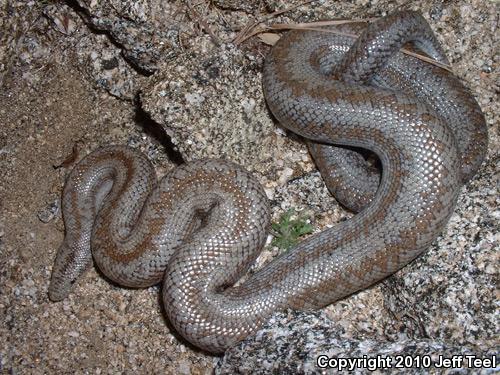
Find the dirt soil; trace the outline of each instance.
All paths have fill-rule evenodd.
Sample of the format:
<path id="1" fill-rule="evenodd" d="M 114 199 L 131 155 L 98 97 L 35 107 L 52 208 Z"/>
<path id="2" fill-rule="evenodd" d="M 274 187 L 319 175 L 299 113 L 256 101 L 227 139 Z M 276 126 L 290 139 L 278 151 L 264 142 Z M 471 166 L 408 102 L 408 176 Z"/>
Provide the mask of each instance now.
<path id="1" fill-rule="evenodd" d="M 166 149 L 176 157 L 168 138 L 161 129 L 152 130 L 151 120 L 141 110 L 134 98 L 118 98 L 95 84 L 89 77 L 86 64 L 72 48 L 77 48 L 66 40 L 64 34 L 42 15 L 43 5 L 32 2 L 27 11 L 19 1 L 3 4 L 3 29 L 5 33 L 15 33 L 16 44 L 2 55 L 2 84 L 0 94 L 0 281 L 0 311 L 2 346 L 0 365 L 1 373 L 135 373 L 155 373 L 206 374 L 211 372 L 216 359 L 179 342 L 179 338 L 170 331 L 161 309 L 157 287 L 139 291 L 120 288 L 106 281 L 94 270 L 88 272 L 70 300 L 56 304 L 48 302 L 46 294 L 53 260 L 65 233 L 60 211 L 60 196 L 66 175 L 75 161 L 99 146 L 113 143 L 133 145 L 154 156 L 159 175 L 175 163 L 168 160 Z M 30 45 L 33 33 L 39 35 L 46 45 L 40 55 L 33 54 Z M 71 18 L 81 35 L 90 32 L 74 13 Z M 19 27 L 14 30 L 7 27 L 6 17 L 19 17 Z M 31 16 L 19 16 L 25 9 Z M 108 38 L 97 32 L 99 38 Z"/>

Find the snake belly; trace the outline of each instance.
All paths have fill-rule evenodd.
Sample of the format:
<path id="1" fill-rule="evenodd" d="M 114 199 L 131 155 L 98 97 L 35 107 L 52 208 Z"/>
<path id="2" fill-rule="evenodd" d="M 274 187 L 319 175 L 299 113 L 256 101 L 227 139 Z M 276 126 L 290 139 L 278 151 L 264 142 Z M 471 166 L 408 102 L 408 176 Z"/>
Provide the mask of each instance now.
<path id="1" fill-rule="evenodd" d="M 348 170 L 347 162 L 354 160 L 355 174 L 365 186 L 361 192 L 353 192 L 352 202 L 363 199 L 358 205 L 361 212 L 348 221 L 309 237 L 235 286 L 258 255 L 265 241 L 269 220 L 269 208 L 263 188 L 241 167 L 224 160 L 202 160 L 185 164 L 173 170 L 158 183 L 151 165 L 143 155 L 127 147 L 116 146 L 99 149 L 82 160 L 71 173 L 65 186 L 62 200 L 66 234 L 57 255 L 49 288 L 49 299 L 56 301 L 65 298 L 76 280 L 94 261 L 107 277 L 125 286 L 144 287 L 163 280 L 162 291 L 166 314 L 177 331 L 187 340 L 202 349 L 216 353 L 224 351 L 257 330 L 275 311 L 287 308 L 316 309 L 371 285 L 399 269 L 422 253 L 440 233 L 454 209 L 461 184 L 481 165 L 487 139 L 483 117 L 473 98 L 454 76 L 443 70 L 413 69 L 419 63 L 397 51 L 404 43 L 411 42 L 436 59 L 446 61 L 424 18 L 413 12 L 399 12 L 365 26 L 358 26 L 359 38 L 340 36 L 328 33 L 291 31 L 279 40 L 266 59 L 263 75 L 263 86 L 266 99 L 272 112 L 282 125 L 307 139 L 324 176 L 330 176 L 346 193 L 352 186 L 330 170 L 335 167 Z M 445 95 L 434 107 L 424 89 L 414 89 L 419 85 L 420 73 L 434 83 L 433 90 L 437 90 L 440 82 L 456 88 L 455 94 Z M 370 150 L 381 160 L 382 172 L 370 171 L 358 149 Z M 391 79 L 402 82 L 407 90 L 389 88 Z M 456 129 L 466 129 L 459 136 Z M 460 113 L 473 114 L 462 118 Z M 463 168 L 465 159 L 470 167 Z"/>

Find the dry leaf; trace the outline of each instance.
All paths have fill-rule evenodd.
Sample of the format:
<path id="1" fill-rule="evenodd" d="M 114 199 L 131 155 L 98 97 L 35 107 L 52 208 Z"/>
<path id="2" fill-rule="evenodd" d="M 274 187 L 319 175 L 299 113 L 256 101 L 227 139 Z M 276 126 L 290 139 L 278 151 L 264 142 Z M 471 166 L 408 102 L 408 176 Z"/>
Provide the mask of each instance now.
<path id="1" fill-rule="evenodd" d="M 264 43 L 268 45 L 272 46 L 280 39 L 280 35 L 279 35 L 275 33 L 262 33 L 258 35 L 258 38 Z"/>
<path id="2" fill-rule="evenodd" d="M 62 163 L 58 165 L 53 165 L 54 169 L 65 168 L 67 168 L 74 164 L 77 159 L 78 159 L 79 153 L 78 148 L 78 144 L 75 142 L 73 145 L 71 154 L 68 155 Z"/>
<path id="3" fill-rule="evenodd" d="M 60 32 L 66 35 L 68 35 L 72 33 L 76 28 L 76 26 L 75 22 L 71 19 L 69 15 L 65 13 L 52 18 L 52 20 L 54 24 L 56 29 Z"/>

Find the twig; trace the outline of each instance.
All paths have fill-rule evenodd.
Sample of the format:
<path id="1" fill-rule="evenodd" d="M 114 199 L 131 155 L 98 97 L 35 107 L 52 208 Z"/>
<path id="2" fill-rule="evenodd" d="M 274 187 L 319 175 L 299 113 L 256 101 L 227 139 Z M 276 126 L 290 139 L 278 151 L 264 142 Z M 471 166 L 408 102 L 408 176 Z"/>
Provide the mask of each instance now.
<path id="1" fill-rule="evenodd" d="M 358 22 L 362 22 L 359 20 L 333 20 L 331 21 L 323 21 L 307 23 L 287 24 L 273 24 L 269 26 L 264 25 L 254 29 L 251 33 L 246 35 L 243 41 L 247 39 L 260 33 L 265 32 L 271 30 L 289 30 L 293 29 L 300 30 L 319 31 L 324 32 L 331 32 L 340 35 L 350 36 L 355 37 L 355 34 L 345 33 L 338 31 L 327 30 L 319 27 L 325 26 L 338 25 L 347 23 Z"/>
<path id="2" fill-rule="evenodd" d="M 252 33 L 247 35 L 246 39 L 258 34 L 271 30 L 294 30 L 315 31 L 340 35 L 356 38 L 358 35 L 353 33 L 349 33 L 328 29 L 320 28 L 323 26 L 328 26 L 348 23 L 368 21 L 366 20 L 337 20 L 333 21 L 324 21 L 308 23 L 290 24 L 275 24 L 258 28 L 253 31 Z M 450 66 L 439 62 L 430 57 L 414 52 L 401 47 L 400 51 L 405 54 L 414 57 L 448 71 L 453 72 Z M 310 27 L 311 24 L 314 27 Z"/>
<path id="3" fill-rule="evenodd" d="M 212 41 L 216 46 L 220 46 L 222 44 L 218 37 L 213 33 L 209 25 L 208 24 L 201 16 L 192 6 L 188 0 L 186 4 L 193 16 L 194 16 L 205 31 L 210 37 Z"/>
<path id="4" fill-rule="evenodd" d="M 315 0 L 307 0 L 294 6 L 281 10 L 272 13 L 244 27 L 233 40 L 233 43 L 236 45 L 240 44 L 244 41 L 250 37 L 256 34 L 246 37 L 248 31 L 253 29 L 260 24 L 268 20 L 277 16 L 295 9 L 303 5 L 310 3 Z"/>

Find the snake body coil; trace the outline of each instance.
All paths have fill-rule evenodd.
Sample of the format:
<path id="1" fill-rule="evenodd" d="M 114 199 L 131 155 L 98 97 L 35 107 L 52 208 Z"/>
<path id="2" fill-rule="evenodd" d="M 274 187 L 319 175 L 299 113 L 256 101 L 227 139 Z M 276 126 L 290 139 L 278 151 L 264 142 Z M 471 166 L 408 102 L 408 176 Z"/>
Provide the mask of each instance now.
<path id="1" fill-rule="evenodd" d="M 65 298 L 74 282 L 94 260 L 103 273 L 120 284 L 142 288 L 163 280 L 163 298 L 167 315 L 174 326 L 188 341 L 210 352 L 222 352 L 255 331 L 277 310 L 286 308 L 303 309 L 320 308 L 376 282 L 396 271 L 422 253 L 439 234 L 453 211 L 461 185 L 474 174 L 484 158 L 487 141 L 484 119 L 476 102 L 455 76 L 442 69 L 397 51 L 408 42 L 441 63 L 447 62 L 426 21 L 415 12 L 398 12 L 368 25 L 356 24 L 338 27 L 343 36 L 329 33 L 293 31 L 281 38 L 266 59 L 263 76 L 264 94 L 271 110 L 282 125 L 308 139 L 310 150 L 330 189 L 345 206 L 361 212 L 352 219 L 312 236 L 259 270 L 238 286 L 234 286 L 258 255 L 265 240 L 270 211 L 263 190 L 246 171 L 230 162 L 219 160 L 198 161 L 178 167 L 157 184 L 153 169 L 145 157 L 126 147 L 109 147 L 95 151 L 78 164 L 70 175 L 63 193 L 63 207 L 66 235 L 57 256 L 49 290 L 49 297 L 55 301 Z M 370 150 L 380 161 L 382 173 L 370 167 L 360 149 Z M 357 38 L 347 34 L 360 33 Z"/>

